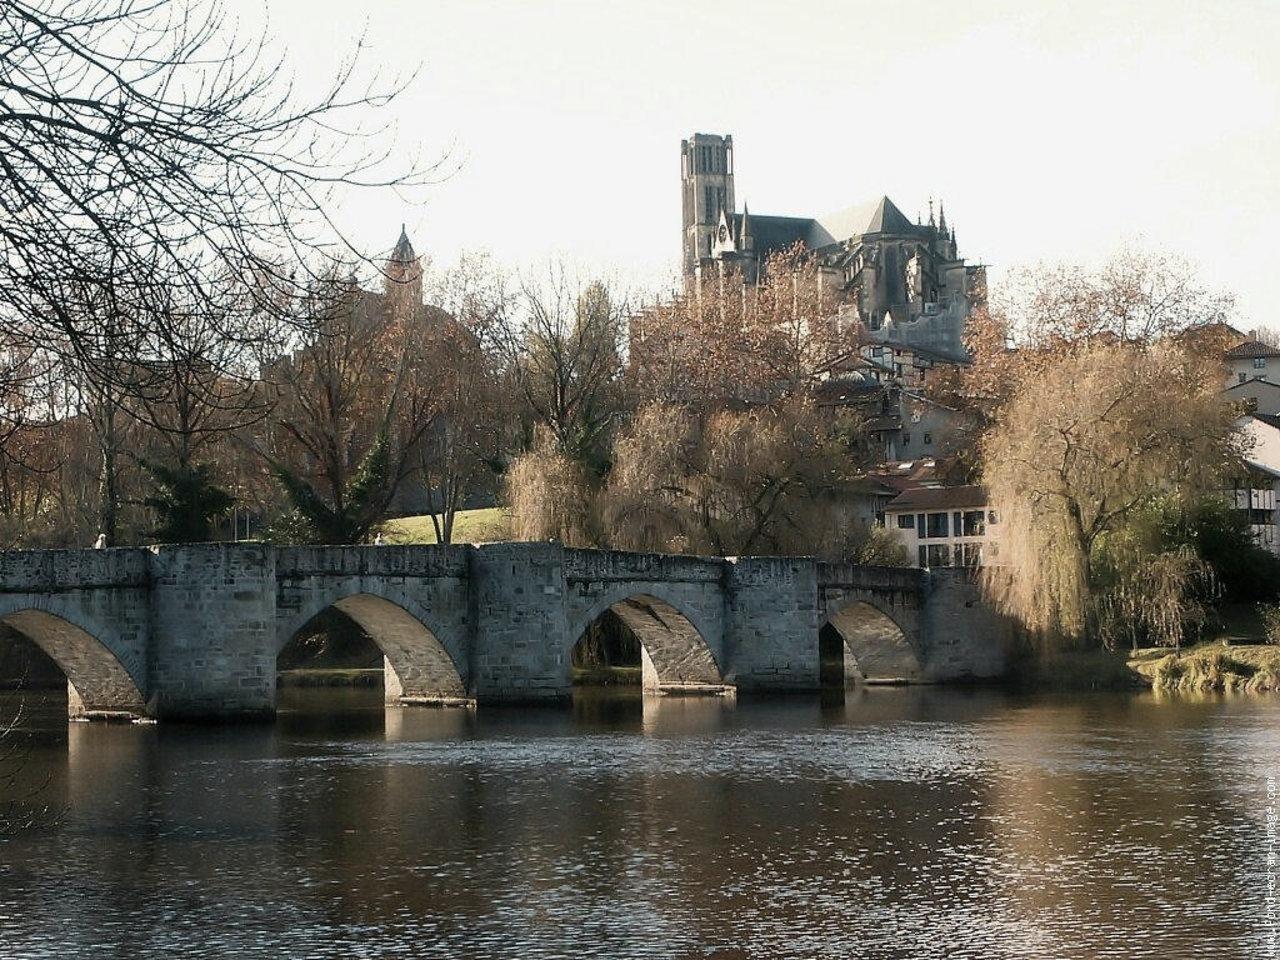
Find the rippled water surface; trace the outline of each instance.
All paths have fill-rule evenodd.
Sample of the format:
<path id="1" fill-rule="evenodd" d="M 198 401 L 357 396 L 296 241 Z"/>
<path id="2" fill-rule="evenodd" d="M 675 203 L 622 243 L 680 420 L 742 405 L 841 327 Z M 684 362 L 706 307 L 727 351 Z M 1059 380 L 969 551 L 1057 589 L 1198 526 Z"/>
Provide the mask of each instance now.
<path id="1" fill-rule="evenodd" d="M 297 691 L 275 726 L 226 728 L 66 725 L 51 702 L 28 712 L 25 775 L 60 814 L 55 821 L 0 843 L 0 957 L 671 957 L 1256 958 L 1274 956 L 1267 926 L 1269 778 L 1280 776 L 1280 704 L 1265 700 L 1157 701 L 1148 696 L 1022 698 L 995 692 L 896 689 L 851 692 L 846 702 L 685 700 L 583 695 L 563 711 L 381 709 L 374 693 Z"/>

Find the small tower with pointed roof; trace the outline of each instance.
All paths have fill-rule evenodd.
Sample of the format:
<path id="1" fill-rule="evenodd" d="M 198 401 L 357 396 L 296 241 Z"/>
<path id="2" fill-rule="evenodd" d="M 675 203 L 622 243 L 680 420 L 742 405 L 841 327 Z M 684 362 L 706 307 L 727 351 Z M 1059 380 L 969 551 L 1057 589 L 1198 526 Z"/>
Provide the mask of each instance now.
<path id="1" fill-rule="evenodd" d="M 423 302 L 423 284 L 421 263 L 407 234 L 406 227 L 402 224 L 401 233 L 385 264 L 384 271 L 384 293 L 393 315 L 407 318 L 418 314 Z"/>

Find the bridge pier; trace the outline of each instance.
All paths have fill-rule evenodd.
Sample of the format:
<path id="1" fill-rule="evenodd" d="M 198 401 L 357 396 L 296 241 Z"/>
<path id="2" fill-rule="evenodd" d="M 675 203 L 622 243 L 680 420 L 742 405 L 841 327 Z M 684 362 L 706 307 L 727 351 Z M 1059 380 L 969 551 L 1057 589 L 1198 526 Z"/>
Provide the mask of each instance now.
<path id="1" fill-rule="evenodd" d="M 276 687 L 275 615 L 277 586 L 274 548 L 259 544 L 203 544 L 153 547 L 151 605 L 153 645 L 150 666 L 151 708 L 160 719 L 262 719 L 274 716 Z"/>
<path id="2" fill-rule="evenodd" d="M 473 693 L 477 702 L 551 702 L 567 700 L 572 696 L 570 654 L 562 639 L 566 635 L 564 548 L 558 543 L 498 543 L 476 546 L 471 558 L 472 600 L 474 623 L 471 648 Z"/>
<path id="3" fill-rule="evenodd" d="M 727 631 L 732 643 L 729 680 L 740 690 L 782 692 L 817 689 L 819 685 L 819 617 L 817 563 L 813 558 L 744 557 L 732 559 L 725 567 L 725 589 L 727 608 Z"/>

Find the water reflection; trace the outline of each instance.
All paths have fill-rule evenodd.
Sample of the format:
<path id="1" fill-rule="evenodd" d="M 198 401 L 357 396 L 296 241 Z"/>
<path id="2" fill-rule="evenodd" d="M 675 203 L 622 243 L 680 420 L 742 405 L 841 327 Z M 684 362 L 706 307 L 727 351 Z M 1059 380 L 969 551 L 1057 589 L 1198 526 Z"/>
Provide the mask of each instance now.
<path id="1" fill-rule="evenodd" d="M 0 844 L 0 943 L 5 957 L 125 956 L 704 957 L 1261 957 L 1263 953 L 1265 777 L 1278 775 L 1280 707 L 1262 700 L 1158 701 L 1148 697 L 1023 698 L 987 691 L 867 688 L 836 700 L 677 698 L 580 689 L 568 710 L 383 708 L 376 691 L 289 690 L 277 724 L 238 728 L 66 725 L 53 707 L 28 715 L 29 774 L 48 779 L 43 799 L 63 813 L 57 822 Z"/>

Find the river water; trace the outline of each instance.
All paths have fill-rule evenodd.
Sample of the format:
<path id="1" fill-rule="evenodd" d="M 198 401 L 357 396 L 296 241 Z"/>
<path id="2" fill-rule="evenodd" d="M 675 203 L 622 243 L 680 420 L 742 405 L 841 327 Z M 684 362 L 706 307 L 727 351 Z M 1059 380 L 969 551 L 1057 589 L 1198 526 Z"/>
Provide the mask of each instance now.
<path id="1" fill-rule="evenodd" d="M 582 692 L 571 709 L 382 710 L 373 691 L 293 691 L 276 725 L 228 727 L 66 725 L 52 704 L 31 701 L 23 721 L 26 783 L 39 783 L 54 819 L 0 843 L 0 958 L 659 957 L 1262 958 L 1279 955 L 1268 924 L 1269 814 L 1268 778 L 1280 777 L 1280 701 L 1258 699 L 1158 700 L 1149 695 L 1028 697 L 990 691 L 872 688 L 841 701 L 668 699 Z"/>

